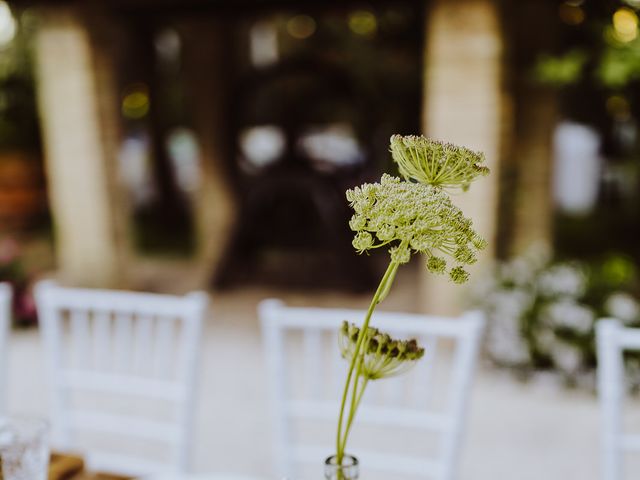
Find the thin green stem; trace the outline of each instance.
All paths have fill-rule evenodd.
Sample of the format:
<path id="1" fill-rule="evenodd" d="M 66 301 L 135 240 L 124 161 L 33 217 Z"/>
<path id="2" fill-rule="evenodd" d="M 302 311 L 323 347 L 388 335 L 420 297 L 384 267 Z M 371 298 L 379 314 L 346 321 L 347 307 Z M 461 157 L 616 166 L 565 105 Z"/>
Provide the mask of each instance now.
<path id="1" fill-rule="evenodd" d="M 360 329 L 355 348 L 351 360 L 346 380 L 342 397 L 337 430 L 336 443 L 336 460 L 340 466 L 344 455 L 344 450 L 346 446 L 346 440 L 342 443 L 342 433 L 344 420 L 345 408 L 356 364 L 358 361 L 360 352 L 371 317 L 380 299 L 381 294 L 386 290 L 387 284 L 390 278 L 393 278 L 395 270 L 400 266 L 395 262 L 390 262 L 373 297 L 368 309 L 363 323 Z"/>
<path id="2" fill-rule="evenodd" d="M 359 406 L 365 391 L 369 378 L 365 377 L 360 391 L 357 395 L 355 403 L 353 405 L 346 423 L 345 432 L 343 438 L 342 443 L 343 451 L 346 446 L 346 444 L 351 427 L 355 418 L 356 412 Z"/>
<path id="3" fill-rule="evenodd" d="M 353 383 L 349 413 L 347 419 L 345 431 L 341 444 L 343 453 L 346 442 L 350 425 L 354 416 L 358 401 L 358 387 L 362 373 L 362 364 L 363 366 L 365 352 L 362 352 L 359 356 L 355 369 L 355 377 L 352 383 Z"/>
<path id="4" fill-rule="evenodd" d="M 396 274 L 398 269 L 398 263 L 393 270 L 388 278 L 384 287 L 381 291 L 378 299 L 378 303 L 382 302 L 387 296 L 395 279 Z M 402 249 L 405 245 L 405 241 L 400 247 Z"/>

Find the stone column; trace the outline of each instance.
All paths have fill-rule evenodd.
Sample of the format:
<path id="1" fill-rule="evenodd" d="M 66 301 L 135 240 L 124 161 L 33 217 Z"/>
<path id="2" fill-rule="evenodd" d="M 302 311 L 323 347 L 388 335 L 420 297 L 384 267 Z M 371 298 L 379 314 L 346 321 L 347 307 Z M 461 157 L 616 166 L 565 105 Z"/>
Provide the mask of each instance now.
<path id="1" fill-rule="evenodd" d="M 489 246 L 482 254 L 478 265 L 470 270 L 475 277 L 493 256 L 497 218 L 498 185 L 503 126 L 506 110 L 503 96 L 502 37 L 497 8 L 492 0 L 432 0 L 427 18 L 425 60 L 423 126 L 426 136 L 466 146 L 484 152 L 492 174 L 476 181 L 466 193 L 454 197 L 454 201 L 474 222 L 475 227 L 489 242 Z M 422 278 L 420 308 L 428 313 L 454 314 L 465 306 L 458 298 L 464 289 L 449 282 L 445 278 L 428 274 L 425 268 Z"/>
<path id="2" fill-rule="evenodd" d="M 41 23 L 35 42 L 38 98 L 44 144 L 50 204 L 54 222 L 57 261 L 61 276 L 67 282 L 74 285 L 108 287 L 121 285 L 123 281 L 127 240 L 125 215 L 122 208 L 123 195 L 119 195 L 116 174 L 116 158 L 119 138 L 118 97 L 109 50 L 109 42 L 89 36 L 97 29 L 88 27 L 85 17 L 72 8 L 41 9 Z"/>
<path id="3" fill-rule="evenodd" d="M 198 138 L 200 150 L 200 183 L 195 198 L 195 219 L 199 264 L 202 268 L 203 280 L 208 280 L 215 275 L 227 246 L 236 216 L 236 200 L 233 190 L 233 179 L 230 173 L 230 159 L 232 152 L 233 138 L 229 123 L 229 101 L 232 73 L 229 69 L 233 65 L 230 28 L 225 20 L 208 19 L 199 20 L 193 19 L 184 22 L 181 29 L 184 46 L 184 60 L 193 125 Z"/>

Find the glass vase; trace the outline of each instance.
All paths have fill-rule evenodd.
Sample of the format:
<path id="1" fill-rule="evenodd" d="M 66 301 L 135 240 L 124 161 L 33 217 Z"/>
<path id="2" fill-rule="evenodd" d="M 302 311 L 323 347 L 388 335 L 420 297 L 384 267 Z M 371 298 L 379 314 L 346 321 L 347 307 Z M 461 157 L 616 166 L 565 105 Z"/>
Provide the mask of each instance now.
<path id="1" fill-rule="evenodd" d="M 359 463 L 357 458 L 353 456 L 344 454 L 341 465 L 337 463 L 337 457 L 334 455 L 327 458 L 325 462 L 325 480 L 357 480 L 359 477 Z"/>

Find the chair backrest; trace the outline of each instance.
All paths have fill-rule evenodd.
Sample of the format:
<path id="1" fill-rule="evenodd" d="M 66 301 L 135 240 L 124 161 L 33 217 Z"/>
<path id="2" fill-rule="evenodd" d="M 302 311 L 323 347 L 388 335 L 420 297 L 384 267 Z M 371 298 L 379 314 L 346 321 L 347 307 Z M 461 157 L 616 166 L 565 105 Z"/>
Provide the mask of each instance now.
<path id="1" fill-rule="evenodd" d="M 598 391 L 601 409 L 602 429 L 601 445 L 602 453 L 601 475 L 603 480 L 619 480 L 623 478 L 623 455 L 628 452 L 640 452 L 640 434 L 633 434 L 624 431 L 622 418 L 624 399 L 627 392 L 625 378 L 624 351 L 640 351 L 640 329 L 625 328 L 619 321 L 612 319 L 603 319 L 598 321 L 596 329 L 598 362 Z"/>
<path id="2" fill-rule="evenodd" d="M 454 478 L 465 419 L 465 414 L 484 318 L 481 312 L 469 312 L 456 319 L 393 312 L 375 312 L 370 325 L 399 337 L 416 338 L 425 348 L 425 355 L 412 371 L 397 377 L 371 382 L 360 408 L 348 450 L 360 459 L 364 476 L 373 478 L 371 473 L 384 473 L 383 478 L 400 478 L 404 475 L 420 478 L 450 480 Z M 295 478 L 300 466 L 314 464 L 319 467 L 327 456 L 335 452 L 334 437 L 339 404 L 348 364 L 340 355 L 337 339 L 338 328 L 344 320 L 360 324 L 365 314 L 364 310 L 288 307 L 278 300 L 265 300 L 259 306 L 266 357 L 275 431 L 274 445 L 278 474 Z M 319 422 L 330 425 L 330 434 L 320 435 L 308 444 L 304 443 L 302 430 L 295 425 L 299 420 Z M 412 453 L 414 433 L 432 435 L 432 451 L 428 453 L 418 438 Z M 373 430 L 358 438 L 356 430 L 369 427 Z M 390 453 L 390 442 L 397 446 L 398 454 Z M 377 443 L 370 442 L 376 436 L 382 436 Z"/>
<path id="3" fill-rule="evenodd" d="M 7 388 L 7 380 L 8 348 L 8 335 L 11 323 L 12 314 L 11 316 L 12 291 L 11 286 L 7 283 L 0 283 L 0 416 L 6 414 Z"/>
<path id="4" fill-rule="evenodd" d="M 206 294 L 199 292 L 178 296 L 118 291 L 65 288 L 50 282 L 42 282 L 36 286 L 36 297 L 51 386 L 52 441 L 55 448 L 81 451 L 92 469 L 128 475 L 138 475 L 170 470 L 183 472 L 187 471 L 193 433 L 193 417 L 197 369 L 202 326 L 208 303 Z M 134 456 L 129 452 L 145 450 Z"/>

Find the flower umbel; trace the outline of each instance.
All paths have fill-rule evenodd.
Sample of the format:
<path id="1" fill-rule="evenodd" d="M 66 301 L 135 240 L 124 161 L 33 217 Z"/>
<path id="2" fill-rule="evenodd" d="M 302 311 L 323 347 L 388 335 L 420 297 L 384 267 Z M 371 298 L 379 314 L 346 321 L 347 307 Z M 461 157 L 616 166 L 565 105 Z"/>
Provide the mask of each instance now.
<path id="1" fill-rule="evenodd" d="M 408 135 L 410 136 L 393 135 L 390 140 L 390 148 L 393 159 L 398 165 L 401 175 L 406 179 L 412 179 L 418 182 L 444 188 L 461 188 L 465 191 L 471 182 L 477 177 L 489 174 L 489 168 L 484 165 L 484 155 L 466 148 L 429 139 L 423 136 Z"/>
<path id="2" fill-rule="evenodd" d="M 415 339 L 407 340 L 398 340 L 385 333 L 380 331 L 376 328 L 368 327 L 365 332 L 363 347 L 364 356 L 360 365 L 360 372 L 364 378 L 371 380 L 385 378 L 403 373 L 410 369 L 424 354 L 424 348 L 420 347 Z M 342 356 L 348 361 L 352 361 L 361 328 L 344 321 L 340 330 L 339 341 Z"/>
<path id="3" fill-rule="evenodd" d="M 347 192 L 347 198 L 355 212 L 349 224 L 356 233 L 353 242 L 354 248 L 361 253 L 371 249 L 388 246 L 392 261 L 398 264 L 408 263 L 413 253 L 421 253 L 427 256 L 427 268 L 434 273 L 445 273 L 447 265 L 446 255 L 457 265 L 449 270 L 450 278 L 457 283 L 463 283 L 469 277 L 463 267 L 477 262 L 477 252 L 485 247 L 487 243 L 472 229 L 472 223 L 451 201 L 448 195 L 441 188 L 410 182 L 402 181 L 398 178 L 385 174 L 379 183 L 365 184 Z"/>

